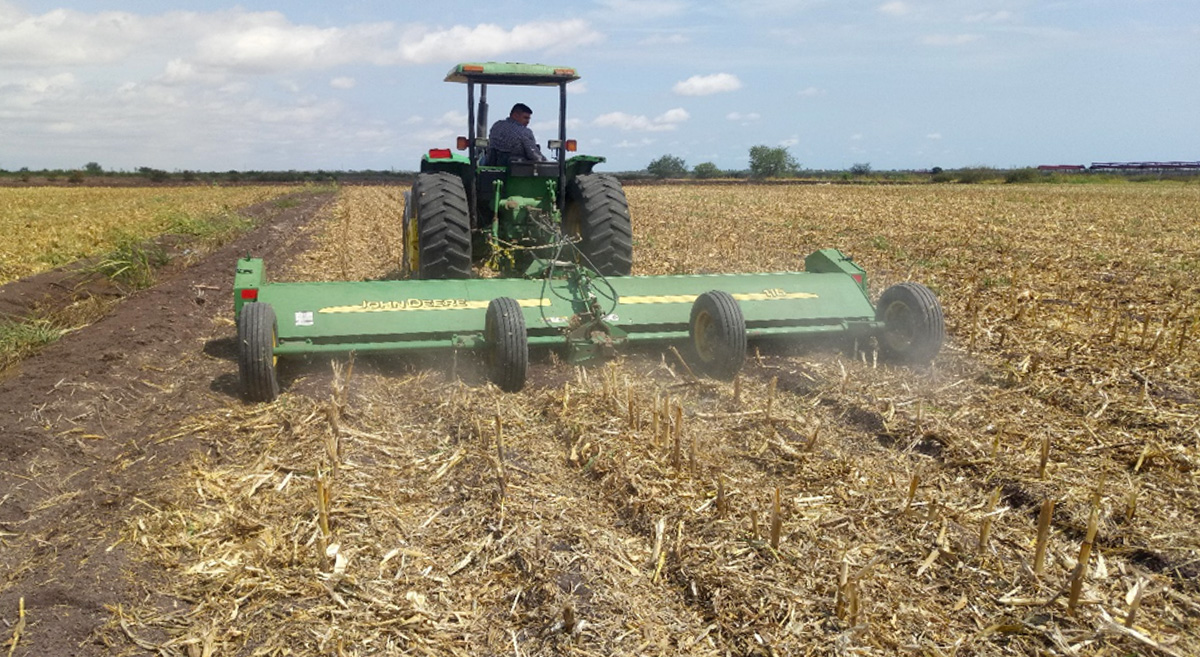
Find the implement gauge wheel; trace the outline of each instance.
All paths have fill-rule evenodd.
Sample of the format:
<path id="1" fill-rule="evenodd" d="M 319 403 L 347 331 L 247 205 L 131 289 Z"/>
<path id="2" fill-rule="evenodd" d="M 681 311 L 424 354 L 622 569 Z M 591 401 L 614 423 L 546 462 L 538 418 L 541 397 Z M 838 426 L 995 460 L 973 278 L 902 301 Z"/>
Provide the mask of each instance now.
<path id="1" fill-rule="evenodd" d="M 517 301 L 507 297 L 493 299 L 489 304 L 486 312 L 485 335 L 490 380 L 507 393 L 521 390 L 525 385 L 528 361 L 528 341 L 524 315 Z"/>
<path id="2" fill-rule="evenodd" d="M 627 200 L 620 183 L 615 177 L 607 174 L 587 174 L 578 176 L 568 185 L 568 199 L 564 221 L 565 231 L 568 236 L 580 238 L 578 248 L 585 260 L 583 264 L 590 266 L 604 276 L 625 276 L 631 273 L 633 255 L 631 222 Z"/>
<path id="3" fill-rule="evenodd" d="M 410 204 L 416 215 L 409 219 L 410 227 L 405 230 L 405 251 L 410 271 L 421 279 L 463 279 L 471 277 L 472 246 L 468 200 L 462 181 L 459 177 L 446 172 L 420 173 L 411 195 Z"/>
<path id="4" fill-rule="evenodd" d="M 238 323 L 238 354 L 239 376 L 244 398 L 252 402 L 269 402 L 275 400 L 279 393 L 279 385 L 277 375 L 277 358 L 274 352 L 277 332 L 276 317 L 272 307 L 267 303 L 253 302 L 243 305 Z"/>
<path id="5" fill-rule="evenodd" d="M 890 360 L 911 364 L 928 364 L 938 354 L 945 339 L 945 331 L 943 310 L 932 291 L 919 283 L 900 283 L 886 289 L 880 297 L 876 310 L 876 319 L 885 325 L 877 337 L 881 355 Z"/>
<path id="6" fill-rule="evenodd" d="M 721 379 L 732 379 L 743 365 L 747 348 L 747 336 L 744 317 L 736 300 L 727 292 L 714 290 L 701 294 L 695 301 L 692 308 L 689 326 L 689 334 L 696 361 L 708 375 Z"/>

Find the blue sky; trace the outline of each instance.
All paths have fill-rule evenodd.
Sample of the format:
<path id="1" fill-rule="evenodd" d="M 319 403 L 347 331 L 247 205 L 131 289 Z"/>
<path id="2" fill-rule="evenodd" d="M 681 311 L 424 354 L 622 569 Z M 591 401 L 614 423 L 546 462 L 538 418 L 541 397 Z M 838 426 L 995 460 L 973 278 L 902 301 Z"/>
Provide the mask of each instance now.
<path id="1" fill-rule="evenodd" d="M 745 168 L 752 145 L 785 146 L 805 168 L 843 169 L 860 162 L 884 170 L 985 165 L 1001 167 L 1117 160 L 1199 160 L 1200 149 L 1200 0 L 682 0 L 502 1 L 190 2 L 182 0 L 74 2 L 0 0 L 0 168 L 75 168 L 93 160 L 110 169 L 414 169 L 423 150 L 451 145 L 466 123 L 465 86 L 441 81 L 453 64 L 463 61 L 520 61 L 575 66 L 584 78 L 569 87 L 569 132 L 584 153 L 607 156 L 606 170 L 638 170 L 664 153 L 729 169 Z M 552 90 L 491 88 L 492 119 L 517 100 L 534 106 L 534 131 L 543 143 L 553 135 L 557 98 Z"/>

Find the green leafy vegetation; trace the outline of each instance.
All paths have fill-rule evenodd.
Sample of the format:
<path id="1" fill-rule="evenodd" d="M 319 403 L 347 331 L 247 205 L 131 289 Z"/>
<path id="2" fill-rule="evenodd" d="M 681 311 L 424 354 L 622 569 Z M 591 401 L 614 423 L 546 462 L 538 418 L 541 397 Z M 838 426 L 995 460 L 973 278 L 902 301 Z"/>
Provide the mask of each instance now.
<path id="1" fill-rule="evenodd" d="M 31 320 L 0 320 L 0 371 L 13 363 L 31 355 L 44 346 L 57 340 L 63 334 L 63 330 L 55 326 L 51 321 L 44 319 L 35 319 Z"/>
<path id="2" fill-rule="evenodd" d="M 673 178 L 683 178 L 687 176 L 688 170 L 685 161 L 681 158 L 668 154 L 660 157 L 650 163 L 647 167 L 647 172 L 653 176 L 660 179 Z"/>
<path id="3" fill-rule="evenodd" d="M 131 290 L 146 289 L 155 283 L 155 271 L 170 261 L 165 249 L 153 241 L 142 240 L 129 236 L 120 237 L 116 248 L 103 256 L 88 269 L 107 277 L 119 286 Z"/>
<path id="4" fill-rule="evenodd" d="M 774 148 L 763 145 L 759 145 L 751 148 L 749 152 L 749 166 L 750 176 L 757 179 L 793 176 L 799 171 L 799 165 L 794 158 L 788 151 L 786 147 L 778 147 Z"/>

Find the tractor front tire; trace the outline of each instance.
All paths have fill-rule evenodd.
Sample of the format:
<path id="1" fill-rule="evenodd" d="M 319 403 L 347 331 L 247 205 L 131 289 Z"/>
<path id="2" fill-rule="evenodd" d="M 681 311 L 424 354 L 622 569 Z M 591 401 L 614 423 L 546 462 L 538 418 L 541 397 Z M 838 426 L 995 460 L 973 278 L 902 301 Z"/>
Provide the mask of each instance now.
<path id="1" fill-rule="evenodd" d="M 242 308 L 238 324 L 238 354 L 239 376 L 244 398 L 251 402 L 269 402 L 275 400 L 279 393 L 279 385 L 277 375 L 277 359 L 274 352 L 277 332 L 276 318 L 273 308 L 269 304 L 258 302 L 246 303 Z"/>
<path id="2" fill-rule="evenodd" d="M 731 379 L 739 372 L 744 362 L 747 349 L 747 335 L 744 317 L 736 300 L 727 292 L 715 290 L 701 294 L 693 304 L 689 325 L 689 335 L 695 360 L 702 370 L 715 378 L 726 380 Z"/>
<path id="3" fill-rule="evenodd" d="M 884 324 L 883 328 L 877 339 L 882 357 L 891 361 L 918 365 L 930 363 L 940 350 L 945 339 L 945 330 L 943 310 L 934 293 L 922 284 L 907 282 L 888 287 L 880 297 L 876 310 L 876 319 Z"/>
<path id="4" fill-rule="evenodd" d="M 489 379 L 505 392 L 517 392 L 525 386 L 528 362 L 528 340 L 524 315 L 517 301 L 507 297 L 492 299 L 487 308 L 485 324 L 485 337 L 488 353 Z"/>
<path id="5" fill-rule="evenodd" d="M 416 241 L 415 248 L 406 243 L 406 252 L 410 257 L 409 268 L 420 279 L 463 279 L 471 277 L 472 249 L 469 206 L 466 193 L 461 178 L 449 173 L 420 173 L 412 195 L 415 199 L 415 232 Z M 411 262 L 411 255 L 416 255 L 416 263 Z M 406 230 L 406 242 L 410 236 Z"/>
<path id="6" fill-rule="evenodd" d="M 578 248 L 584 260 L 583 264 L 606 276 L 624 276 L 630 274 L 633 260 L 632 229 L 627 200 L 620 183 L 615 177 L 607 174 L 588 174 L 577 176 L 569 186 L 565 221 L 567 235 L 581 239 Z"/>

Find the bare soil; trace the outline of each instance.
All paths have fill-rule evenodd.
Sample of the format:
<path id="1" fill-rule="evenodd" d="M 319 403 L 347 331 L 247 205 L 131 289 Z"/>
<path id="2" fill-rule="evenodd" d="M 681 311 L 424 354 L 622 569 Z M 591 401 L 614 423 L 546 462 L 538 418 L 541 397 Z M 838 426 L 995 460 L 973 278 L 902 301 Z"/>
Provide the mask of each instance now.
<path id="1" fill-rule="evenodd" d="M 225 404 L 237 393 L 231 298 L 234 262 L 247 252 L 283 263 L 309 247 L 308 223 L 328 212 L 333 193 L 301 192 L 289 208 L 268 201 L 242 211 L 261 220 L 260 226 L 184 269 L 165 269 L 158 284 L 122 300 L 102 319 L 65 337 L 10 369 L 0 382 L 0 611 L 11 626 L 23 597 L 26 624 L 13 655 L 94 655 L 135 650 L 134 644 L 97 633 L 121 603 L 152 601 L 167 609 L 187 602 L 157 594 L 158 573 L 132 560 L 118 534 L 127 509 L 139 503 L 140 493 L 201 445 L 186 438 L 156 442 L 147 440 L 181 417 Z M 86 276 L 68 268 L 0 286 L 0 311 L 12 315 L 50 311 L 88 296 L 120 294 L 106 279 Z M 7 641 L 15 628 L 0 628 Z"/>

